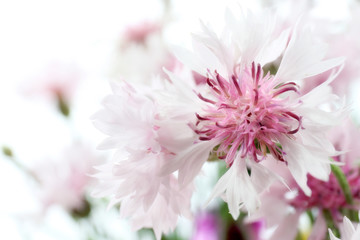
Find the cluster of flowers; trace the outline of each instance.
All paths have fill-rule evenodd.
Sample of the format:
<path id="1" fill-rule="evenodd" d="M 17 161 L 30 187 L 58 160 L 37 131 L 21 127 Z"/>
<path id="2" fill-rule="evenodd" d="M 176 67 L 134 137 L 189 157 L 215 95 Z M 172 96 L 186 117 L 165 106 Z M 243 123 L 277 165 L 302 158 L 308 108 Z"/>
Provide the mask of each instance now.
<path id="1" fill-rule="evenodd" d="M 306 212 L 314 222 L 311 239 L 324 239 L 329 229 L 331 239 L 338 239 L 340 222 L 343 216 L 357 220 L 357 202 L 360 197 L 360 173 L 356 161 L 357 153 L 348 148 L 357 141 L 340 129 L 350 112 L 343 99 L 334 94 L 332 88 L 343 73 L 344 57 L 329 58 L 327 45 L 317 38 L 310 27 L 301 19 L 293 26 L 282 30 L 278 30 L 273 14 L 264 11 L 261 16 L 248 11 L 236 12 L 226 11 L 225 28 L 220 35 L 208 25 L 202 24 L 201 32 L 193 35 L 193 49 L 174 48 L 175 55 L 181 63 L 170 69 L 164 68 L 165 75 L 148 79 L 146 84 L 123 82 L 111 82 L 112 94 L 103 99 L 103 108 L 93 116 L 94 125 L 108 136 L 98 148 L 116 150 L 110 162 L 96 167 L 99 184 L 93 194 L 96 197 L 111 197 L 110 207 L 120 203 L 120 216 L 131 220 L 135 230 L 147 227 L 153 228 L 157 239 L 161 239 L 161 235 L 175 229 L 179 216 L 192 217 L 191 198 L 195 190 L 194 181 L 207 161 L 225 161 L 227 170 L 217 182 L 204 205 L 220 196 L 227 204 L 230 213 L 236 221 L 242 211 L 249 213 L 248 222 L 265 221 L 264 229 L 275 227 L 267 239 L 294 239 L 298 232 L 297 226 L 301 215 Z M 346 217 L 341 233 L 342 239 L 356 239 L 360 232 L 354 228 Z M 355 127 L 351 134 L 358 133 Z"/>

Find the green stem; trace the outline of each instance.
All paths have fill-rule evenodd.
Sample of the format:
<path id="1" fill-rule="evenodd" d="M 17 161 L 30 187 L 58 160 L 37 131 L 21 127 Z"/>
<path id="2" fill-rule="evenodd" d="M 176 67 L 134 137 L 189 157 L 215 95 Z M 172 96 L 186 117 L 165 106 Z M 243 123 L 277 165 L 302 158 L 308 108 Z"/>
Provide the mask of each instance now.
<path id="1" fill-rule="evenodd" d="M 355 222 L 359 222 L 359 220 L 358 211 L 353 209 L 349 209 L 343 208 L 342 210 L 341 208 L 341 213 L 345 216 L 349 218 L 350 221 Z"/>
<path id="2" fill-rule="evenodd" d="M 312 209 L 310 209 L 306 211 L 307 216 L 308 215 L 311 225 L 313 225 L 315 221 L 314 215 L 313 214 L 311 210 Z"/>
<path id="3" fill-rule="evenodd" d="M 324 218 L 329 229 L 331 229 L 331 230 L 336 237 L 340 237 L 340 233 L 333 220 L 331 212 L 327 209 L 323 209 L 322 213 L 323 213 Z"/>
<path id="4" fill-rule="evenodd" d="M 12 150 L 8 147 L 7 146 L 3 146 L 2 148 L 3 154 L 9 158 L 16 166 L 17 167 L 27 175 L 31 177 L 31 178 L 35 180 L 35 182 L 39 183 L 40 185 L 40 182 L 36 175 L 32 172 L 29 170 L 16 159 L 14 155 Z"/>
<path id="5" fill-rule="evenodd" d="M 353 200 L 351 190 L 348 182 L 345 175 L 340 167 L 336 165 L 332 164 L 331 163 L 331 168 L 332 172 L 336 178 L 343 192 L 347 203 L 351 205 L 352 203 L 353 205 Z"/>

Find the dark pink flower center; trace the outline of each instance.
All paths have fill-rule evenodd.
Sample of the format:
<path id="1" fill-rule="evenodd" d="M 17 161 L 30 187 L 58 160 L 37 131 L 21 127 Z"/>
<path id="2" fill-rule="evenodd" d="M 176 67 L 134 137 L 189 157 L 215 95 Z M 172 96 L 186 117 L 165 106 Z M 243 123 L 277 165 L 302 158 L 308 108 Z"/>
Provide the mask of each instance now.
<path id="1" fill-rule="evenodd" d="M 334 174 L 331 174 L 328 183 L 317 179 L 310 175 L 308 175 L 308 185 L 312 192 L 310 197 L 307 196 L 299 189 L 298 195 L 294 199 L 290 200 L 290 204 L 296 208 L 305 209 L 309 209 L 313 207 L 317 207 L 329 209 L 338 209 L 344 207 L 348 207 L 345 197 L 341 188 Z M 359 169 L 355 169 L 345 168 L 343 170 L 349 184 L 351 191 L 353 199 L 360 199 L 360 174 Z"/>
<path id="2" fill-rule="evenodd" d="M 237 152 L 240 151 L 242 158 L 247 156 L 256 161 L 261 161 L 268 153 L 272 154 L 275 158 L 281 161 L 285 161 L 283 157 L 284 153 L 281 147 L 279 140 L 280 135 L 285 135 L 291 138 L 301 127 L 301 117 L 295 114 L 285 98 L 279 96 L 290 91 L 297 92 L 298 86 L 293 82 L 279 84 L 273 76 L 269 74 L 263 77 L 263 71 L 260 65 L 256 66 L 253 62 L 251 68 L 245 68 L 238 77 L 236 74 L 231 76 L 229 81 L 216 72 L 214 74 L 210 73 L 207 79 L 207 84 L 210 88 L 210 94 L 208 98 L 198 93 L 199 98 L 209 104 L 204 114 L 196 114 L 198 120 L 195 127 L 195 131 L 199 136 L 199 140 L 205 141 L 213 139 L 217 139 L 220 143 L 216 150 L 219 158 L 225 159 L 228 165 L 232 163 Z"/>

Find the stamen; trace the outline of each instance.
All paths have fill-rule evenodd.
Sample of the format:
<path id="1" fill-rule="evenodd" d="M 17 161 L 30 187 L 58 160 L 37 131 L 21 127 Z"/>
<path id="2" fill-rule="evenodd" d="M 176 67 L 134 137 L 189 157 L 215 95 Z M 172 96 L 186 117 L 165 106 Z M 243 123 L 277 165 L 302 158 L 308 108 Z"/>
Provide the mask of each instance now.
<path id="1" fill-rule="evenodd" d="M 232 80 L 235 87 L 240 97 L 241 95 L 242 97 L 242 93 L 236 78 L 235 75 L 232 75 Z"/>
<path id="2" fill-rule="evenodd" d="M 204 101 L 212 104 L 216 104 L 216 102 L 204 97 L 199 93 L 197 95 L 200 99 Z"/>
<path id="3" fill-rule="evenodd" d="M 287 112 L 284 114 L 286 114 L 294 119 L 298 121 L 298 127 L 296 129 L 286 132 L 289 134 L 295 134 L 297 131 L 298 133 L 298 131 L 302 125 L 302 117 L 300 117 L 295 114 L 291 112 Z"/>
<path id="4" fill-rule="evenodd" d="M 278 89 L 275 93 L 274 91 L 273 97 L 275 97 L 285 92 L 289 91 L 293 91 L 297 93 L 299 93 L 298 90 L 298 86 L 297 84 L 293 82 L 291 82 L 284 84 L 280 85 L 277 89 Z"/>
<path id="5" fill-rule="evenodd" d="M 260 73 L 263 72 L 261 70 L 261 66 L 259 63 L 257 67 L 256 78 L 256 85 L 254 86 L 258 87 L 258 85 L 260 77 Z"/>
<path id="6" fill-rule="evenodd" d="M 221 104 L 219 108 L 218 107 L 219 111 L 221 109 L 225 109 L 223 108 L 228 109 L 237 109 L 237 107 L 228 105 L 229 104 L 223 104 L 225 103 Z"/>
<path id="7" fill-rule="evenodd" d="M 200 131 L 202 130 L 196 130 L 195 128 L 194 132 L 198 134 L 203 134 L 208 133 L 212 130 L 210 129 L 204 130 Z"/>
<path id="8" fill-rule="evenodd" d="M 207 79 L 207 83 L 211 88 L 213 90 L 219 95 L 221 95 L 221 94 L 220 90 L 216 88 L 212 82 L 214 82 L 208 78 Z"/>
<path id="9" fill-rule="evenodd" d="M 195 113 L 196 117 L 200 120 L 207 121 L 205 120 L 210 120 L 210 119 L 205 117 L 201 117 L 198 113 Z"/>
<path id="10" fill-rule="evenodd" d="M 217 122 L 215 124 L 217 127 L 226 129 L 227 128 L 234 127 L 237 125 L 235 124 L 222 125 Z"/>
<path id="11" fill-rule="evenodd" d="M 252 77 L 253 81 L 255 78 L 255 64 L 256 63 L 252 62 L 252 70 L 251 68 Z"/>
<path id="12" fill-rule="evenodd" d="M 218 81 L 220 87 L 227 96 L 229 96 L 227 90 L 224 85 L 224 81 L 226 81 L 225 79 L 221 79 L 223 78 L 217 73 L 219 72 L 215 71 L 216 76 L 216 80 Z"/>
<path id="13" fill-rule="evenodd" d="M 208 137 L 204 137 L 201 136 L 200 135 L 199 140 L 204 141 L 208 141 L 212 139 L 213 138 Z"/>
<path id="14" fill-rule="evenodd" d="M 259 94 L 258 93 L 257 89 L 253 89 L 253 90 L 255 93 L 254 101 L 254 105 L 257 105 L 258 101 Z"/>

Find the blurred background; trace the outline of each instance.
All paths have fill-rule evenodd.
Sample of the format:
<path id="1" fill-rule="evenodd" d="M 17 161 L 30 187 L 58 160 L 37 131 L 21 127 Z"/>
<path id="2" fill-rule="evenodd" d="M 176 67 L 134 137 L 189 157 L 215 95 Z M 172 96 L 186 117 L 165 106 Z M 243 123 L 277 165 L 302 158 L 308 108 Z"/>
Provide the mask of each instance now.
<path id="1" fill-rule="evenodd" d="M 118 218 L 118 208 L 107 209 L 107 199 L 91 199 L 91 193 L 93 166 L 106 162 L 111 152 L 96 150 L 96 146 L 105 136 L 92 126 L 90 116 L 99 109 L 101 100 L 110 92 L 109 81 L 145 82 L 153 76 L 162 75 L 162 66 L 170 69 L 178 63 L 171 53 L 172 45 L 190 45 L 190 33 L 199 30 L 199 18 L 210 22 L 216 28 L 221 28 L 225 7 L 240 4 L 255 10 L 269 8 L 279 15 L 278 27 L 290 26 L 301 16 L 313 25 L 320 37 L 330 44 L 330 56 L 347 56 L 347 63 L 344 72 L 349 80 L 339 84 L 336 92 L 349 100 L 355 110 L 353 118 L 359 121 L 359 78 L 358 71 L 360 51 L 360 3 L 356 1 L 333 0 L 303 1 L 267 1 L 163 0 L 30 0 L 0 1 L 0 143 L 3 153 L 0 158 L 0 217 L 1 235 L 9 239 L 154 239 L 152 230 L 133 232 L 128 222 Z M 216 203 L 205 211 L 201 206 L 203 196 L 209 193 L 219 177 L 217 163 L 212 163 L 204 171 L 207 179 L 197 179 L 197 194 L 194 198 L 195 221 L 181 220 L 176 231 L 163 239 L 215 239 L 211 231 L 220 231 L 229 239 L 241 239 L 239 234 L 242 230 L 241 218 L 237 224 L 231 220 L 226 207 Z M 257 226 L 246 226 L 250 229 Z"/>

